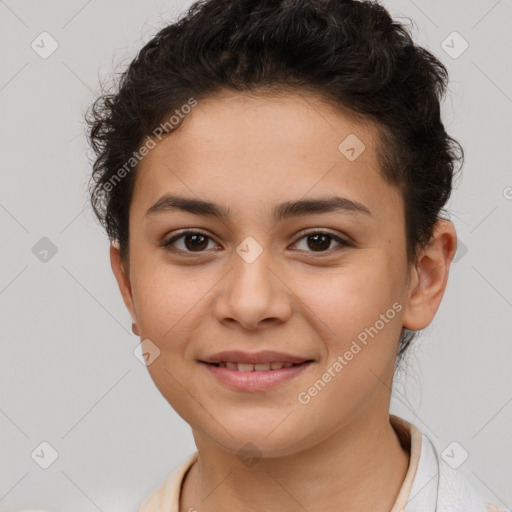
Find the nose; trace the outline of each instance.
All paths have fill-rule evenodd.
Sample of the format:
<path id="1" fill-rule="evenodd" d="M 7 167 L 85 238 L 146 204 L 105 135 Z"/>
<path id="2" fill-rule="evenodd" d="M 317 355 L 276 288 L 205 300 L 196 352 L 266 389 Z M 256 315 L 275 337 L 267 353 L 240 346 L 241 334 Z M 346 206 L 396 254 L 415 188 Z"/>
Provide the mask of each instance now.
<path id="1" fill-rule="evenodd" d="M 249 330 L 256 330 L 264 325 L 275 324 L 277 325 L 287 321 L 290 317 L 292 312 L 292 294 L 280 275 L 276 265 L 269 261 L 264 252 L 254 261 L 250 262 L 246 261 L 236 253 L 233 258 L 233 267 L 226 277 L 221 281 L 214 307 L 214 314 L 219 322 Z"/>

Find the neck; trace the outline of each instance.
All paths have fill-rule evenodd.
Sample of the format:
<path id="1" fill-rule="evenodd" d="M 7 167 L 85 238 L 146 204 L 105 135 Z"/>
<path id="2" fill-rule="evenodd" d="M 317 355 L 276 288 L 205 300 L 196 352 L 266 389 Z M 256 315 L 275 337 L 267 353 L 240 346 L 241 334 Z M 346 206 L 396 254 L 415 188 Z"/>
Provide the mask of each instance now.
<path id="1" fill-rule="evenodd" d="M 236 455 L 213 446 L 211 441 L 194 433 L 199 455 L 198 460 L 187 473 L 180 496 L 180 511 L 197 510 L 201 512 L 224 510 L 246 510 L 271 512 L 284 510 L 301 512 L 315 510 L 343 512 L 361 512 L 371 510 L 377 512 L 390 512 L 404 480 L 409 464 L 409 451 L 401 446 L 398 436 L 389 421 L 389 414 L 380 417 L 346 425 L 329 438 L 310 449 L 279 458 L 261 458 L 253 467 L 241 469 L 240 461 Z"/>

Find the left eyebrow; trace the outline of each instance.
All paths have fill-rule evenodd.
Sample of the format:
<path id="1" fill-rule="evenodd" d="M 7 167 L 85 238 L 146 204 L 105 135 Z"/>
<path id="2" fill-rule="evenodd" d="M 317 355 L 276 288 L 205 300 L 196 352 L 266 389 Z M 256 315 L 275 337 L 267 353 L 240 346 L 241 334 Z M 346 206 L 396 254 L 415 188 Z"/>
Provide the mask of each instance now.
<path id="1" fill-rule="evenodd" d="M 278 222 L 291 217 L 302 216 L 310 214 L 327 213 L 335 212 L 351 214 L 358 213 L 372 216 L 371 212 L 366 206 L 359 202 L 347 198 L 336 196 L 326 198 L 305 199 L 294 201 L 288 201 L 276 206 L 273 211 L 274 220 Z M 166 194 L 156 201 L 146 212 L 144 216 L 148 217 L 164 213 L 175 211 L 183 211 L 199 216 L 214 217 L 225 221 L 229 220 L 231 215 L 229 208 L 207 201 L 196 198 L 172 195 Z"/>

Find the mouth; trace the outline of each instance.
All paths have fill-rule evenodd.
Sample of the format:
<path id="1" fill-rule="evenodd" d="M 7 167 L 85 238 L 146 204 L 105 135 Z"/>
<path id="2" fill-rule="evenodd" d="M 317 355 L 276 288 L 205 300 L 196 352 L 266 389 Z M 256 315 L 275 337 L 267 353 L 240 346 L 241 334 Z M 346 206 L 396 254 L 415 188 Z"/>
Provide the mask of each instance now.
<path id="1" fill-rule="evenodd" d="M 199 361 L 200 365 L 204 367 L 217 383 L 232 390 L 246 392 L 261 392 L 292 381 L 311 367 L 314 362 L 313 360 L 307 360 L 295 363 L 276 361 L 268 363 L 241 363 L 233 361 L 211 362 Z"/>
<path id="2" fill-rule="evenodd" d="M 308 360 L 298 363 L 282 362 L 278 361 L 267 363 L 258 363 L 254 364 L 248 363 L 243 363 L 228 361 L 216 363 L 203 361 L 204 363 L 220 368 L 226 368 L 233 371 L 244 372 L 261 372 L 276 371 L 285 368 L 289 368 L 303 365 L 312 362 L 312 360 Z"/>

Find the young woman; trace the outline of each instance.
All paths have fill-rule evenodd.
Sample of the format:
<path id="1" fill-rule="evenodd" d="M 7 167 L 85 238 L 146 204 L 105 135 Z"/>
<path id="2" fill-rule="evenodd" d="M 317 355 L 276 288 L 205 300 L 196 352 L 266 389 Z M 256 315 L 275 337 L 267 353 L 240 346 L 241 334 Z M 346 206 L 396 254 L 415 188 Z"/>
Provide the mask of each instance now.
<path id="1" fill-rule="evenodd" d="M 90 114 L 90 138 L 96 154 L 90 200 L 110 238 L 112 267 L 152 378 L 165 399 L 190 426 L 198 449 L 169 475 L 142 504 L 138 512 L 243 510 L 260 511 L 484 512 L 494 510 L 438 453 L 429 438 L 410 423 L 389 413 L 393 375 L 415 334 L 430 324 L 443 297 L 457 241 L 453 224 L 440 215 L 451 193 L 455 163 L 464 158 L 461 146 L 447 134 L 440 118 L 440 101 L 447 87 L 447 70 L 431 53 L 413 43 L 409 34 L 379 3 L 348 0 L 209 0 L 195 3 L 181 19 L 160 31 L 141 51 L 122 76 L 117 90 L 96 100 Z"/>

